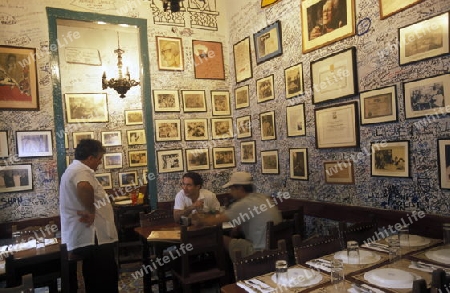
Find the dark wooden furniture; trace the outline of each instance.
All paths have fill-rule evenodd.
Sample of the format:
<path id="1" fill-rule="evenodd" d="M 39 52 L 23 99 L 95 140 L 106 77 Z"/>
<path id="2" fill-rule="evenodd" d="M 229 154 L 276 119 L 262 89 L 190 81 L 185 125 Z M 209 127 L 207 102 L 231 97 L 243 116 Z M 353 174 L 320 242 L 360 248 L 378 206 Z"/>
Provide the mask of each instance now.
<path id="1" fill-rule="evenodd" d="M 32 274 L 29 274 L 22 276 L 22 279 L 21 284 L 15 287 L 11 288 L 0 288 L 0 293 L 29 293 L 34 292 L 33 279 Z"/>
<path id="2" fill-rule="evenodd" d="M 342 239 L 343 243 L 342 244 L 342 248 L 346 247 L 346 242 L 352 240 L 357 241 L 359 245 L 366 243 L 371 242 L 377 231 L 377 224 L 374 220 L 367 222 L 360 222 L 349 225 L 343 221 L 339 222 L 339 235 Z"/>
<path id="3" fill-rule="evenodd" d="M 303 264 L 308 261 L 312 259 L 317 258 L 323 255 L 338 251 L 341 249 L 341 240 L 339 237 L 329 236 L 325 236 L 313 238 L 306 241 L 302 241 L 300 235 L 293 235 L 292 238 L 295 260 L 297 264 Z"/>
<path id="4" fill-rule="evenodd" d="M 78 285 L 79 283 L 77 277 L 77 262 L 83 259 L 74 254 L 67 251 L 67 244 L 60 244 L 61 262 L 61 293 L 77 293 Z"/>

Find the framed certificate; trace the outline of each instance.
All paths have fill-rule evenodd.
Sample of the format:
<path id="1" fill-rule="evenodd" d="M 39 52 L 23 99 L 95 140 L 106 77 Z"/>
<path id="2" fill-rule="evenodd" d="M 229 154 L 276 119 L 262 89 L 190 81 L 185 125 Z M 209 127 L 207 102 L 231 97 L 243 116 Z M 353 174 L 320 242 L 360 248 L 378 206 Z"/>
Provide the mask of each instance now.
<path id="1" fill-rule="evenodd" d="M 396 93 L 396 89 L 395 85 L 386 87 L 375 90 L 368 91 L 360 93 L 360 111 L 361 123 L 362 125 L 388 122 L 397 121 L 397 110 Z"/>

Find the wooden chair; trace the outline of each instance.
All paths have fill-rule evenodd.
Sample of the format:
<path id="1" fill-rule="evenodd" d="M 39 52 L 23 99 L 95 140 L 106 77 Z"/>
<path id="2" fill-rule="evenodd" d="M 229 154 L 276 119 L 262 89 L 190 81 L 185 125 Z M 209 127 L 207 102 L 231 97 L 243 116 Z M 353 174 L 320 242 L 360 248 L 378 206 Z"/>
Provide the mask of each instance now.
<path id="1" fill-rule="evenodd" d="M 320 257 L 324 255 L 339 251 L 341 248 L 341 240 L 339 237 L 331 236 L 322 236 L 302 241 L 300 235 L 293 235 L 292 238 L 294 252 L 296 264 L 303 264 L 312 259 Z"/>
<path id="2" fill-rule="evenodd" d="M 447 276 L 445 270 L 438 268 L 440 269 L 433 270 L 432 275 L 431 287 L 429 292 L 431 293 L 435 293 L 448 292 L 450 285 L 450 276 Z"/>
<path id="3" fill-rule="evenodd" d="M 413 281 L 412 293 L 428 293 L 431 291 L 427 288 L 427 284 L 425 280 L 423 279 L 418 279 Z"/>
<path id="4" fill-rule="evenodd" d="M 77 267 L 78 261 L 82 261 L 82 258 L 78 256 L 67 251 L 67 244 L 60 244 L 61 262 L 61 293 L 77 293 L 78 287 L 79 282 L 77 276 Z"/>
<path id="5" fill-rule="evenodd" d="M 345 222 L 339 222 L 339 235 L 342 239 L 343 243 L 342 244 L 342 248 L 346 248 L 346 242 L 352 240 L 357 241 L 359 245 L 363 244 L 365 242 L 369 242 L 376 237 L 377 227 L 377 222 L 373 219 L 372 221 L 366 222 L 362 222 L 356 223 L 349 225 Z"/>
<path id="6" fill-rule="evenodd" d="M 0 293 L 34 293 L 33 278 L 32 274 L 27 274 L 23 276 L 22 277 L 22 284 L 15 287 L 9 288 L 0 288 Z"/>

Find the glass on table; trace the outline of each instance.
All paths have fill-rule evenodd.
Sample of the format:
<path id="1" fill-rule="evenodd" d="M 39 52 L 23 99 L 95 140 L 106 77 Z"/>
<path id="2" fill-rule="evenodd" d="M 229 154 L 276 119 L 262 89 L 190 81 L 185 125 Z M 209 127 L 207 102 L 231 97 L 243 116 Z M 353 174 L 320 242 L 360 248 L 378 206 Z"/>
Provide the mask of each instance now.
<path id="1" fill-rule="evenodd" d="M 341 259 L 333 259 L 331 262 L 331 271 L 330 275 L 331 279 L 331 283 L 335 291 L 341 292 L 345 291 L 345 280 L 343 262 Z"/>
<path id="2" fill-rule="evenodd" d="M 288 274 L 288 265 L 286 260 L 277 260 L 275 264 L 275 269 L 277 284 L 287 285 L 289 281 Z"/>
<path id="3" fill-rule="evenodd" d="M 398 237 L 400 242 L 400 246 L 408 247 L 410 246 L 409 239 L 409 226 L 402 226 L 402 228 L 398 230 Z"/>
<path id="4" fill-rule="evenodd" d="M 400 243 L 400 241 L 396 234 L 395 235 L 388 238 L 388 243 L 389 257 L 390 263 L 393 263 L 397 261 L 401 258 Z"/>
<path id="5" fill-rule="evenodd" d="M 357 241 L 347 241 L 347 252 L 348 264 L 358 264 L 360 263 L 360 259 L 359 246 Z"/>

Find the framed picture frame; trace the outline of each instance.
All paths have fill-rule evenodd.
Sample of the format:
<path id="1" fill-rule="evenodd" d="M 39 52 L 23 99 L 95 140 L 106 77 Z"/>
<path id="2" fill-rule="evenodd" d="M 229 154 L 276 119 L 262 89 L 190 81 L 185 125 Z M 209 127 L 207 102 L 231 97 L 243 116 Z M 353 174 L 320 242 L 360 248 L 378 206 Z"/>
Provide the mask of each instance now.
<path id="1" fill-rule="evenodd" d="M 180 112 L 179 93 L 177 90 L 153 90 L 154 107 L 154 111 L 157 112 Z"/>
<path id="2" fill-rule="evenodd" d="M 356 51 L 355 47 L 351 47 L 351 48 L 338 52 L 315 61 L 311 62 L 311 76 L 313 87 L 313 104 L 348 97 L 356 94 L 358 90 L 358 84 L 356 80 L 357 73 L 356 64 Z"/>
<path id="3" fill-rule="evenodd" d="M 93 123 L 108 122 L 109 120 L 108 114 L 107 93 L 70 93 L 65 95 L 65 100 L 67 123 Z"/>
<path id="4" fill-rule="evenodd" d="M 360 113 L 361 125 L 373 124 L 380 123 L 390 122 L 394 122 L 398 120 L 397 115 L 397 101 L 396 86 L 392 85 L 378 89 L 362 92 L 360 94 Z"/>
<path id="5" fill-rule="evenodd" d="M 135 129 L 133 130 L 127 130 L 127 141 L 128 145 L 145 145 L 146 143 L 146 137 L 145 130 L 143 129 Z"/>
<path id="6" fill-rule="evenodd" d="M 249 107 L 249 87 L 248 85 L 244 85 L 235 89 L 235 108 L 238 109 Z"/>
<path id="7" fill-rule="evenodd" d="M 174 150 L 165 150 L 157 151 L 158 172 L 161 173 L 179 172 L 184 171 L 182 150 L 180 149 L 176 149 Z"/>
<path id="8" fill-rule="evenodd" d="M 137 109 L 135 110 L 125 110 L 125 125 L 129 126 L 132 125 L 142 125 L 143 123 L 143 113 L 142 109 Z"/>
<path id="9" fill-rule="evenodd" d="M 100 174 L 95 174 L 95 176 L 100 184 L 101 184 L 104 189 L 112 189 L 113 187 L 111 173 L 98 173 Z"/>
<path id="10" fill-rule="evenodd" d="M 450 104 L 450 74 L 445 74 L 407 82 L 403 83 L 404 95 L 404 99 L 405 117 L 408 119 L 422 117 L 429 115 L 436 115 L 436 113 L 447 113 L 447 108 Z"/>
<path id="11" fill-rule="evenodd" d="M 405 140 L 406 141 L 394 141 L 381 143 L 371 143 L 371 176 L 376 177 L 376 176 L 383 177 L 401 177 L 406 178 L 410 177 L 409 150 L 409 141 Z"/>
<path id="12" fill-rule="evenodd" d="M 157 142 L 168 141 L 177 141 L 181 140 L 180 119 L 156 119 L 154 120 L 155 124 L 155 139 Z"/>
<path id="13" fill-rule="evenodd" d="M 174 37 L 170 37 L 156 36 L 157 53 L 158 65 L 159 70 L 178 71 L 184 71 L 184 56 L 182 42 L 181 38 Z"/>
<path id="14" fill-rule="evenodd" d="M 256 163 L 256 143 L 253 139 L 252 141 L 243 141 L 240 143 L 240 147 L 241 163 L 244 164 L 252 164 Z"/>
<path id="15" fill-rule="evenodd" d="M 5 77 L 2 80 L 2 90 L 0 93 L 0 110 L 25 110 L 29 111 L 34 110 L 39 110 L 38 83 L 36 60 L 35 58 L 37 49 L 33 48 L 6 46 L 0 45 L 0 61 L 1 65 L 0 68 L 1 75 Z"/>
<path id="16" fill-rule="evenodd" d="M 268 112 L 260 113 L 260 124 L 261 136 L 261 140 L 275 140 L 276 138 L 276 131 L 275 116 L 275 112 L 273 111 L 266 111 Z"/>
<path id="17" fill-rule="evenodd" d="M 52 131 L 48 130 L 43 131 L 16 131 L 17 155 L 19 158 L 32 157 L 44 157 L 53 155 L 53 146 Z"/>
<path id="18" fill-rule="evenodd" d="M 228 139 L 233 137 L 234 136 L 233 129 L 233 122 L 232 118 L 211 118 L 211 123 L 212 139 Z"/>
<path id="19" fill-rule="evenodd" d="M 449 33 L 450 24 L 449 20 L 450 12 L 446 12 L 444 13 L 410 25 L 398 29 L 399 39 L 399 64 L 402 65 L 444 55 L 450 53 L 450 49 L 449 42 L 450 42 Z"/>
<path id="20" fill-rule="evenodd" d="M 284 70 L 285 76 L 285 88 L 286 98 L 289 99 L 304 94 L 304 88 L 303 71 L 302 62 L 287 68 Z"/>
<path id="21" fill-rule="evenodd" d="M 440 188 L 443 189 L 450 189 L 450 139 L 438 139 L 437 143 L 438 145 L 438 158 L 439 172 L 439 176 Z"/>
<path id="22" fill-rule="evenodd" d="M 332 160 L 334 161 L 325 161 L 323 167 L 324 165 L 324 171 L 325 183 L 330 184 L 346 184 L 348 185 L 355 184 L 354 172 L 353 161 L 349 160 L 345 161 Z"/>
<path id="23" fill-rule="evenodd" d="M 274 76 L 273 74 L 266 77 L 257 80 L 256 83 L 256 91 L 257 99 L 258 103 L 264 102 L 269 100 L 273 100 L 275 96 L 274 93 Z"/>
<path id="24" fill-rule="evenodd" d="M 148 184 L 148 169 L 147 171 L 146 169 L 142 171 L 142 181 L 144 184 Z"/>
<path id="25" fill-rule="evenodd" d="M 252 136 L 252 129 L 251 116 L 249 115 L 245 115 L 247 116 L 243 116 L 236 118 L 236 127 L 237 137 L 238 139 L 250 137 Z"/>
<path id="26" fill-rule="evenodd" d="M 7 158 L 9 155 L 9 151 L 8 138 L 7 131 L 0 131 L 0 158 Z"/>
<path id="27" fill-rule="evenodd" d="M 279 174 L 279 168 L 278 151 L 276 150 L 269 150 L 265 151 L 261 151 L 261 170 L 262 174 Z"/>
<path id="28" fill-rule="evenodd" d="M 381 0 L 379 1 L 380 11 L 380 19 L 383 19 L 412 6 L 423 1 L 424 0 L 413 0 L 395 1 L 385 0 Z"/>
<path id="29" fill-rule="evenodd" d="M 281 22 L 278 20 L 261 30 L 254 34 L 253 34 L 256 59 L 257 64 L 264 62 L 278 56 L 282 55 L 283 50 L 282 45 L 282 41 Z"/>
<path id="30" fill-rule="evenodd" d="M 126 172 L 120 172 L 118 173 L 119 179 L 119 187 L 133 186 L 137 186 L 138 184 L 138 176 L 137 171 L 130 171 Z"/>
<path id="31" fill-rule="evenodd" d="M 287 136 L 289 137 L 300 136 L 305 136 L 306 134 L 305 110 L 305 103 L 295 105 L 286 107 L 286 116 L 287 132 Z"/>
<path id="32" fill-rule="evenodd" d="M 216 147 L 212 149 L 213 162 L 213 166 L 215 169 L 228 168 L 233 168 L 236 166 L 235 157 L 235 151 L 234 147 Z"/>
<path id="33" fill-rule="evenodd" d="M 0 193 L 7 193 L 12 192 L 33 190 L 33 186 L 32 165 L 30 164 L 21 164 L 19 165 L 10 165 L 2 166 L 0 172 L 0 176 L 3 179 L 4 185 L 0 187 Z"/>
<path id="34" fill-rule="evenodd" d="M 206 79 L 225 80 L 225 74 L 224 59 L 223 54 L 222 43 L 218 42 L 208 41 L 194 40 L 192 41 L 194 68 L 194 74 L 196 79 Z"/>
<path id="35" fill-rule="evenodd" d="M 330 148 L 359 147 L 359 126 L 357 116 L 358 116 L 357 109 L 357 102 L 351 102 L 349 103 L 317 109 L 315 109 L 316 133 L 316 145 L 317 149 Z"/>
<path id="36" fill-rule="evenodd" d="M 253 77 L 252 67 L 251 54 L 250 43 L 250 39 L 251 38 L 247 37 L 233 45 L 233 50 L 234 64 L 236 83 L 240 83 Z"/>
<path id="37" fill-rule="evenodd" d="M 336 3 L 320 0 L 306 0 L 301 2 L 302 36 L 302 49 L 303 53 L 306 53 L 345 38 L 355 34 L 355 7 L 354 0 L 340 0 Z M 325 23 L 323 19 L 321 11 L 328 11 L 330 19 Z"/>
<path id="38" fill-rule="evenodd" d="M 231 115 L 230 96 L 229 91 L 224 91 L 214 90 L 210 92 L 211 96 L 212 114 L 214 116 L 227 116 Z"/>
<path id="39" fill-rule="evenodd" d="M 129 166 L 132 167 L 138 167 L 147 166 L 147 150 L 134 150 L 128 152 L 129 158 Z"/>
<path id="40" fill-rule="evenodd" d="M 64 134 L 64 143 L 65 149 L 68 149 L 69 148 L 69 144 L 68 135 L 66 131 Z"/>
<path id="41" fill-rule="evenodd" d="M 210 164 L 209 151 L 206 147 L 206 149 L 185 149 L 186 165 L 187 171 L 208 170 L 210 169 Z"/>
<path id="42" fill-rule="evenodd" d="M 209 140 L 208 121 L 206 118 L 198 118 L 196 119 L 184 119 L 184 124 L 185 140 L 188 141 L 192 141 Z"/>
<path id="43" fill-rule="evenodd" d="M 206 104 L 205 91 L 203 90 L 182 90 L 183 110 L 185 112 L 205 112 L 207 111 Z"/>
<path id="44" fill-rule="evenodd" d="M 109 131 L 101 132 L 101 139 L 103 146 L 107 147 L 114 146 L 121 146 L 122 144 L 122 137 L 120 129 L 119 131 Z"/>
<path id="45" fill-rule="evenodd" d="M 83 139 L 94 139 L 94 132 L 92 131 L 88 131 L 90 132 L 74 132 L 72 133 L 73 141 L 73 148 L 75 149 L 80 141 Z"/>
<path id="46" fill-rule="evenodd" d="M 302 180 L 308 180 L 308 155 L 307 148 L 290 148 L 289 151 L 289 170 L 290 177 L 291 179 Z"/>
<path id="47" fill-rule="evenodd" d="M 119 152 L 115 152 L 117 153 L 105 153 L 103 157 L 104 167 L 104 169 L 118 169 L 122 168 L 123 164 L 123 154 Z"/>

